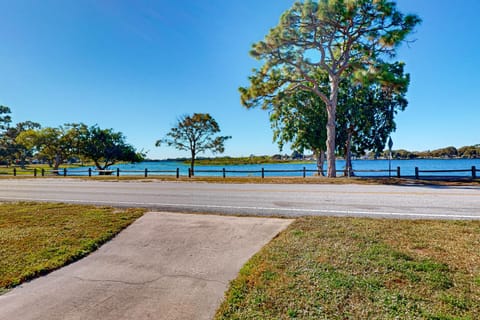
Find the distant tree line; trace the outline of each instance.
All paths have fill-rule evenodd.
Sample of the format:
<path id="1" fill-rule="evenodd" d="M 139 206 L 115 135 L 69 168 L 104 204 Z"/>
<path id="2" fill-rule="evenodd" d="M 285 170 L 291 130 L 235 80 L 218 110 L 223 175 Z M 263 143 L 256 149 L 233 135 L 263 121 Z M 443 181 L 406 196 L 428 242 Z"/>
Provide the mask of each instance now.
<path id="1" fill-rule="evenodd" d="M 67 161 L 74 162 L 93 162 L 98 170 L 104 170 L 119 161 L 137 162 L 143 160 L 144 155 L 136 150 L 133 146 L 127 143 L 123 134 L 112 129 L 103 129 L 96 125 L 88 126 L 82 123 L 70 123 L 55 127 L 43 127 L 39 123 L 31 121 L 20 122 L 12 125 L 11 111 L 9 107 L 0 106 L 0 163 L 9 166 L 15 164 L 25 168 L 27 163 L 32 161 L 46 163 L 54 170 L 58 170 L 59 166 Z"/>
<path id="2" fill-rule="evenodd" d="M 217 165 L 240 164 L 253 164 L 282 163 L 292 161 L 312 161 L 317 160 L 318 155 L 305 153 L 295 150 L 290 154 L 258 155 L 251 155 L 248 157 L 217 157 L 211 158 L 199 157 L 198 159 L 202 165 Z M 396 150 L 392 150 L 392 158 L 399 160 L 424 159 L 455 159 L 459 158 L 472 159 L 480 158 L 480 144 L 457 148 L 452 146 L 429 151 L 410 151 L 402 149 Z M 385 150 L 380 153 L 373 152 L 359 153 L 354 152 L 352 155 L 354 159 L 377 159 L 381 158 L 386 159 L 389 157 L 389 151 Z M 187 161 L 187 158 L 178 158 L 173 160 Z M 337 153 L 337 158 L 344 158 L 341 153 Z"/>
<path id="3" fill-rule="evenodd" d="M 447 147 L 433 150 L 423 151 L 410 151 L 402 149 L 392 151 L 392 159 L 406 159 L 429 158 L 465 158 L 469 159 L 480 158 L 480 144 L 470 146 L 465 146 L 458 148 L 458 149 L 452 146 Z M 388 151 L 385 151 L 383 155 L 384 157 L 388 157 Z"/>

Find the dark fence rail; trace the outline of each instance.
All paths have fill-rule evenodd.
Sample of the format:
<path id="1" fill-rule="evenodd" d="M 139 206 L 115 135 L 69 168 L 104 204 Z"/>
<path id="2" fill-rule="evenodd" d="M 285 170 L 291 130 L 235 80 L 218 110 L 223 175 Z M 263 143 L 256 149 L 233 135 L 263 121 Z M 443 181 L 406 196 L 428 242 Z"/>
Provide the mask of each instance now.
<path id="1" fill-rule="evenodd" d="M 165 175 L 174 175 L 177 179 L 181 176 L 179 167 L 174 170 L 151 170 L 147 169 L 141 170 L 122 170 L 118 168 L 111 170 L 98 170 L 90 168 L 84 170 L 63 168 L 57 170 L 35 169 L 21 169 L 14 167 L 11 172 L 5 171 L 0 171 L 0 174 L 18 176 L 28 176 L 33 175 L 34 177 L 41 176 L 90 176 L 94 175 L 109 176 L 115 176 L 120 177 L 122 174 L 132 176 L 142 176 L 147 177 L 161 174 Z M 277 176 L 282 176 L 282 173 L 297 173 L 305 178 L 309 172 L 320 175 L 322 171 L 309 169 L 305 167 L 300 169 L 275 170 L 262 168 L 259 170 L 231 170 L 224 168 L 217 170 L 210 169 L 208 170 L 198 170 L 192 171 L 189 167 L 188 172 L 188 178 L 193 177 L 195 173 L 208 174 L 212 174 L 212 176 L 220 176 L 224 177 L 241 174 L 255 175 L 265 179 L 265 174 L 280 174 Z M 467 176 L 463 175 L 461 176 L 457 175 L 456 177 L 470 177 L 475 180 L 479 176 L 480 170 L 473 166 L 469 169 L 439 170 L 425 170 L 415 167 L 414 179 L 419 179 L 422 177 L 431 177 L 424 174 L 441 174 L 464 173 L 471 173 Z M 401 167 L 390 170 L 354 170 L 354 173 L 385 173 L 387 177 L 395 176 L 398 178 L 412 176 L 401 175 Z M 342 174 L 345 170 L 337 170 L 336 172 Z"/>
<path id="2" fill-rule="evenodd" d="M 417 167 L 415 167 L 415 179 L 419 179 L 420 177 L 420 173 L 454 173 L 467 172 L 471 172 L 471 177 L 472 179 L 476 179 L 478 175 L 476 173 L 480 173 L 480 169 L 478 169 L 474 166 L 473 166 L 469 169 L 465 169 L 445 170 L 421 170 Z"/>
<path id="3" fill-rule="evenodd" d="M 228 170 L 224 168 L 220 170 L 195 170 L 195 173 L 217 173 L 222 174 L 223 178 L 226 178 L 227 173 L 240 174 L 257 174 L 264 178 L 266 173 L 298 173 L 303 174 L 304 178 L 308 172 L 313 173 L 320 174 L 319 170 L 306 169 L 304 166 L 303 169 L 294 169 L 274 170 L 261 168 L 260 170 Z M 193 176 L 193 172 L 189 168 L 189 177 Z M 336 172 L 344 172 L 340 170 Z"/>

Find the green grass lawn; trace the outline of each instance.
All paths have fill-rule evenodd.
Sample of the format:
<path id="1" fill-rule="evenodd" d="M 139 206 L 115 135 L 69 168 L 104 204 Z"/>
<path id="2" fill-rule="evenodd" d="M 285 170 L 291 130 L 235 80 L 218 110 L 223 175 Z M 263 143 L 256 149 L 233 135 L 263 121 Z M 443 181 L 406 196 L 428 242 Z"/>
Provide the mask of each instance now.
<path id="1" fill-rule="evenodd" d="M 316 218 L 300 218 L 251 259 L 242 269 L 237 279 L 232 282 L 224 302 L 217 312 L 215 319 L 433 319 L 478 319 L 480 312 L 480 221 L 468 222 L 379 220 L 352 218 Z"/>
<path id="2" fill-rule="evenodd" d="M 142 215 L 144 211 L 140 209 L 127 209 L 121 210 L 108 207 L 100 207 L 60 204 L 32 203 L 1 203 L 0 208 L 0 293 L 25 281 L 46 273 L 79 259 L 94 250 L 107 241 Z"/>
<path id="3" fill-rule="evenodd" d="M 224 302 L 217 312 L 216 319 L 454 319 L 477 319 L 480 312 L 480 221 L 416 221 L 313 217 L 298 219 L 250 260 L 241 270 L 238 278 L 232 282 Z M 24 281 L 49 272 L 86 255 L 108 240 L 143 214 L 143 210 L 42 203 L 2 203 L 0 207 L 0 293 Z"/>

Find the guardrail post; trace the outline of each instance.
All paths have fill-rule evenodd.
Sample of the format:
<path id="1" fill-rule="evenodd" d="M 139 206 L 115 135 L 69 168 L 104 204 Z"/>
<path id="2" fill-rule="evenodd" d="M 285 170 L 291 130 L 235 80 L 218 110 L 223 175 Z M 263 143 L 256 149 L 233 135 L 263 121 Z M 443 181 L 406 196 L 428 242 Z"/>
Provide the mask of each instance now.
<path id="1" fill-rule="evenodd" d="M 120 169 L 118 168 L 117 167 L 116 172 L 117 177 L 121 176 L 120 175 Z"/>
<path id="2" fill-rule="evenodd" d="M 476 179 L 476 171 L 477 171 L 475 166 L 472 166 L 472 179 Z"/>
<path id="3" fill-rule="evenodd" d="M 92 175 L 92 169 L 90 168 L 88 168 L 88 176 L 91 177 Z"/>
<path id="4" fill-rule="evenodd" d="M 144 177 L 148 177 L 148 168 L 145 168 Z"/>
<path id="5" fill-rule="evenodd" d="M 42 167 L 41 172 L 42 177 L 46 176 L 45 175 L 45 169 L 43 168 Z"/>
<path id="6" fill-rule="evenodd" d="M 419 168 L 417 167 L 415 167 L 415 179 L 419 179 Z"/>
<path id="7" fill-rule="evenodd" d="M 400 178 L 401 176 L 401 171 L 399 170 L 401 170 L 399 166 L 398 166 L 396 171 L 397 173 L 397 178 Z"/>
<path id="8" fill-rule="evenodd" d="M 191 168 L 188 168 L 188 176 L 190 179 L 192 175 L 192 171 Z"/>
<path id="9" fill-rule="evenodd" d="M 37 175 L 37 168 L 34 168 L 34 177 L 38 176 Z"/>
<path id="10" fill-rule="evenodd" d="M 179 179 L 180 173 L 179 172 L 179 168 L 177 168 L 176 171 L 176 178 Z"/>
<path id="11" fill-rule="evenodd" d="M 63 173 L 64 177 L 68 176 L 67 175 L 67 170 L 68 169 L 64 168 Z"/>
<path id="12" fill-rule="evenodd" d="M 16 176 L 17 174 L 16 168 L 13 168 L 13 175 Z"/>
<path id="13" fill-rule="evenodd" d="M 306 167 L 303 167 L 303 178 L 307 177 L 306 176 Z"/>
<path id="14" fill-rule="evenodd" d="M 223 178 L 226 178 L 226 171 L 224 167 L 222 170 Z"/>
<path id="15" fill-rule="evenodd" d="M 265 172 L 263 166 L 261 172 L 262 178 L 263 180 L 265 176 Z"/>

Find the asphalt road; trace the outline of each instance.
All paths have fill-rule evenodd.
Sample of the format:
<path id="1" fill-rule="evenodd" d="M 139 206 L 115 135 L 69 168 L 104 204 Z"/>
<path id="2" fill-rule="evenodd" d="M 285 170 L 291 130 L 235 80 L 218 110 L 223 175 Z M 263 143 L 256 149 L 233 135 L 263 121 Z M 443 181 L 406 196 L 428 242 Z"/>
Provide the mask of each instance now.
<path id="1" fill-rule="evenodd" d="M 149 182 L 110 182 L 55 178 L 56 179 L 30 179 L 22 180 L 4 179 L 0 180 L 0 201 L 46 201 L 134 207 L 145 207 L 155 210 L 178 212 L 192 212 L 272 216 L 286 216 L 293 217 L 309 215 L 350 216 L 423 219 L 480 219 L 480 187 L 395 186 L 375 185 L 317 185 L 301 184 L 297 185 L 287 184 L 229 184 L 166 182 L 155 181 Z"/>

